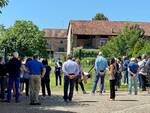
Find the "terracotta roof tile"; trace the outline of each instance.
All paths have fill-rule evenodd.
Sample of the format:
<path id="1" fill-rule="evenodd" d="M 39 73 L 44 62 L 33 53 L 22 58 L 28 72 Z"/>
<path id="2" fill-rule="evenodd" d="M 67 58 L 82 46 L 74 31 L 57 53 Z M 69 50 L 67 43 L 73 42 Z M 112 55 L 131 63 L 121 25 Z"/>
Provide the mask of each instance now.
<path id="1" fill-rule="evenodd" d="M 146 22 L 132 22 L 116 21 L 110 21 L 98 20 L 92 21 L 93 20 L 89 21 L 70 21 L 70 25 L 72 26 L 72 32 L 73 34 L 88 35 L 117 35 L 117 31 L 118 32 L 124 28 L 124 26 L 128 25 L 130 26 L 137 25 L 145 31 L 145 35 L 148 36 L 150 36 L 150 23 Z"/>
<path id="2" fill-rule="evenodd" d="M 67 29 L 45 29 L 43 30 L 45 34 L 44 33 L 44 37 L 47 37 L 52 38 L 50 37 L 57 38 L 66 38 L 67 36 Z"/>

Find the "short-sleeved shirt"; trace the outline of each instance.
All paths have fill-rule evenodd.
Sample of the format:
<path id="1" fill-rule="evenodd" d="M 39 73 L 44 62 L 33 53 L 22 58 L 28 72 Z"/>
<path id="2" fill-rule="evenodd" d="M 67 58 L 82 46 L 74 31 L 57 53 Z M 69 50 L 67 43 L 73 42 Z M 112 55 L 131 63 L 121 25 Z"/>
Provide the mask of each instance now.
<path id="1" fill-rule="evenodd" d="M 64 63 L 62 69 L 64 73 L 64 76 L 66 76 L 73 73 L 73 74 L 78 75 L 79 73 L 79 68 L 77 63 L 69 59 L 70 60 L 68 60 L 65 62 Z"/>
<path id="2" fill-rule="evenodd" d="M 40 62 L 38 60 L 34 59 L 35 60 L 32 60 L 28 62 L 27 62 L 26 66 L 28 69 L 30 73 L 30 74 L 35 75 L 41 75 L 42 71 L 44 67 L 44 65 Z"/>
<path id="3" fill-rule="evenodd" d="M 131 61 L 128 66 L 128 67 L 132 73 L 136 74 L 138 70 L 139 67 L 137 63 Z"/>

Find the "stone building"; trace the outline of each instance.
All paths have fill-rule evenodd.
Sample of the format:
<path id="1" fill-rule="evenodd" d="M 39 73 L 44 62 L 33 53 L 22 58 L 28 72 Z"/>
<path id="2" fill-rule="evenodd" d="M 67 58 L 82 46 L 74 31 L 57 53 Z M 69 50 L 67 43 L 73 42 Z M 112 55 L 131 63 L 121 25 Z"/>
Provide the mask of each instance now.
<path id="1" fill-rule="evenodd" d="M 59 53 L 62 52 L 66 52 L 67 50 L 67 29 L 45 29 L 43 30 L 45 34 L 44 35 L 45 39 L 46 38 L 48 44 L 47 46 L 47 50 L 50 54 L 51 55 L 56 58 L 60 58 L 61 57 Z"/>
<path id="2" fill-rule="evenodd" d="M 107 40 L 113 36 L 116 36 L 119 31 L 124 30 L 122 29 L 126 26 L 132 26 L 137 25 L 144 30 L 145 34 L 145 36 L 150 36 L 150 23 L 146 22 L 134 22 L 112 21 L 96 20 L 92 21 L 94 20 L 87 21 L 84 20 L 80 21 L 70 21 L 69 26 L 68 24 L 67 39 L 67 54 L 70 54 L 72 51 L 74 47 L 87 48 L 96 48 L 101 45 L 105 44 Z"/>

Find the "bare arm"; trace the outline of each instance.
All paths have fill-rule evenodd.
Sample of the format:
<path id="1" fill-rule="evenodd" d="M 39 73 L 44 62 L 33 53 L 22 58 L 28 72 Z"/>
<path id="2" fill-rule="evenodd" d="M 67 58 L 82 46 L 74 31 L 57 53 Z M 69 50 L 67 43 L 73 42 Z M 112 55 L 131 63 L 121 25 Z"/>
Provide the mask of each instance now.
<path id="1" fill-rule="evenodd" d="M 43 78 L 46 72 L 46 68 L 43 68 L 41 78 Z"/>
<path id="2" fill-rule="evenodd" d="M 128 68 L 128 72 L 133 75 L 134 78 L 136 75 L 137 74 L 134 74 L 131 70 L 130 72 L 130 68 Z"/>

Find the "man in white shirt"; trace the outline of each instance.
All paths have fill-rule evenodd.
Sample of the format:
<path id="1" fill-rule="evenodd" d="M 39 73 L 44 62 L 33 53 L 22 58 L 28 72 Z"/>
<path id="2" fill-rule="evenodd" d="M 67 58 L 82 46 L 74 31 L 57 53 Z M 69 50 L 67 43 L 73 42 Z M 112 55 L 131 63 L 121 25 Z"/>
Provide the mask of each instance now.
<path id="1" fill-rule="evenodd" d="M 72 61 L 72 56 L 70 55 L 68 55 L 68 60 L 67 61 L 63 63 L 63 65 L 62 69 L 64 73 L 64 97 L 63 97 L 65 102 L 67 102 L 68 98 L 70 102 L 71 101 L 72 101 L 74 87 L 74 83 L 76 78 L 79 73 L 79 71 L 78 64 L 76 62 Z M 70 87 L 69 96 L 68 95 L 68 87 L 70 83 Z"/>

